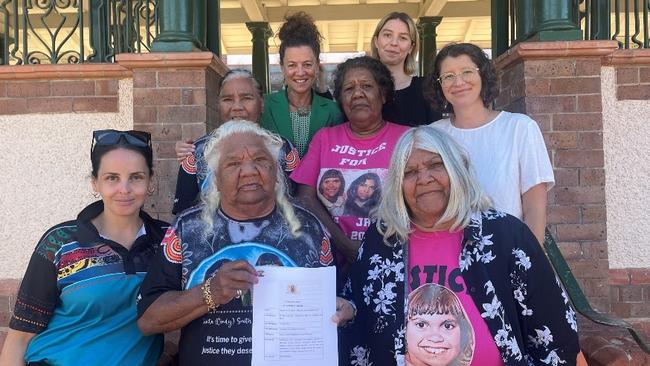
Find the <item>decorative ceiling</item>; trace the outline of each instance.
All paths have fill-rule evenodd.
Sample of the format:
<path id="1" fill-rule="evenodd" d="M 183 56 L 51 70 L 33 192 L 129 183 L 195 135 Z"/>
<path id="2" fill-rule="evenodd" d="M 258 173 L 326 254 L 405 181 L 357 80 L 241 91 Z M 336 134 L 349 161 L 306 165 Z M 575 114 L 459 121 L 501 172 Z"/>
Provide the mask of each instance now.
<path id="1" fill-rule="evenodd" d="M 369 51 L 371 36 L 378 21 L 386 14 L 393 11 L 405 12 L 415 19 L 421 16 L 442 16 L 443 20 L 437 29 L 438 48 L 450 42 L 473 42 L 484 48 L 490 48 L 491 31 L 490 24 L 490 0 L 427 0 L 423 2 L 412 0 L 221 0 L 221 47 L 223 55 L 251 54 L 251 35 L 244 23 L 250 21 L 268 21 L 274 33 L 281 26 L 285 14 L 304 10 L 313 17 L 323 37 L 323 52 L 354 52 Z M 279 41 L 275 36 L 269 39 L 270 53 L 276 53 Z"/>

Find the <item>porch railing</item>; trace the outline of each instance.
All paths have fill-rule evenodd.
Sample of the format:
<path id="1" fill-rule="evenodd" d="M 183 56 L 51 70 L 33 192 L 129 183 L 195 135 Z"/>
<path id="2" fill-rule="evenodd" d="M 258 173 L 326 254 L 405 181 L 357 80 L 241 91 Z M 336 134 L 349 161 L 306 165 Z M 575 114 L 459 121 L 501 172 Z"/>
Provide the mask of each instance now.
<path id="1" fill-rule="evenodd" d="M 526 0 L 492 0 L 492 34 L 493 54 L 498 55 L 517 43 L 526 40 L 569 40 L 573 39 L 600 40 L 610 39 L 618 41 L 620 48 L 650 48 L 650 0 L 558 0 L 548 1 Z"/>
<path id="2" fill-rule="evenodd" d="M 148 52 L 159 30 L 158 17 L 158 1 L 154 0 L 0 0 L 0 64 L 9 65 L 24 64 L 102 62 L 111 62 L 116 54 L 126 52 Z"/>

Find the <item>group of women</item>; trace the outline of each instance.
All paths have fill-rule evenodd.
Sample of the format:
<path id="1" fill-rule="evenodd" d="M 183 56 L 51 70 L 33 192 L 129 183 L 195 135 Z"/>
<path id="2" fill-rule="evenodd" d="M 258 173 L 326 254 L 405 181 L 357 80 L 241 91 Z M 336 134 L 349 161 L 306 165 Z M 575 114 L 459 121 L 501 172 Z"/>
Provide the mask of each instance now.
<path id="1" fill-rule="evenodd" d="M 311 17 L 303 12 L 288 16 L 279 32 L 281 65 L 286 87 L 263 98 L 256 82 L 238 84 L 251 75 L 237 70 L 222 80 L 220 102 L 222 119 L 249 119 L 282 136 L 290 147 L 279 160 L 291 169 L 285 169 L 296 186 L 293 197 L 316 215 L 328 229 L 335 246 L 342 288 L 334 320 L 341 325 L 340 356 L 342 365 L 486 365 L 575 364 L 578 351 L 576 317 L 541 248 L 545 224 L 546 193 L 553 184 L 553 171 L 537 123 L 524 115 L 490 109 L 498 93 L 494 66 L 479 47 L 471 44 L 452 44 L 441 49 L 434 61 L 432 73 L 425 78 L 413 76 L 419 41 L 414 21 L 404 13 L 390 13 L 379 22 L 371 40 L 372 56 L 354 57 L 340 64 L 334 73 L 333 100 L 313 90 L 319 73 L 320 35 Z M 95 363 L 122 365 L 154 364 L 160 352 L 160 337 L 143 337 L 134 323 L 137 288 L 166 226 L 142 212 L 144 200 L 151 187 L 152 155 L 150 138 L 146 133 L 104 130 L 94 133 L 91 155 L 93 188 L 102 199 L 86 208 L 77 219 L 54 227 L 45 234 L 33 255 L 19 293 L 11 325 L 0 360 L 3 365 Z M 186 166 L 198 148 L 191 142 L 178 142 L 176 151 Z"/>

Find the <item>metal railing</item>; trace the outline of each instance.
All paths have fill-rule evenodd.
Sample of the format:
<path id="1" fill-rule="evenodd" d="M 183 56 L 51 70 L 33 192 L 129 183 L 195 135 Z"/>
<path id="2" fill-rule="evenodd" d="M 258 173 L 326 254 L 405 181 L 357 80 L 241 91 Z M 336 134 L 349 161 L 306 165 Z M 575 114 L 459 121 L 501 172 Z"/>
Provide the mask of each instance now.
<path id="1" fill-rule="evenodd" d="M 535 0 L 492 0 L 493 54 L 498 55 L 517 43 L 523 41 L 536 38 L 540 33 L 547 32 L 545 36 L 549 40 L 553 39 L 552 31 L 556 33 L 558 39 L 576 39 L 570 31 L 579 29 L 584 40 L 617 40 L 620 48 L 650 48 L 650 35 L 649 31 L 650 21 L 650 0 L 545 0 L 544 2 Z M 570 34 L 571 37 L 563 38 Z"/>
<path id="2" fill-rule="evenodd" d="M 158 33 L 158 2 L 154 0 L 0 0 L 0 65 L 76 63 L 89 62 L 112 62 L 115 54 L 127 52 L 148 52 L 154 39 Z"/>
<path id="3" fill-rule="evenodd" d="M 649 30 L 650 16 L 650 0 L 609 0 L 605 1 L 583 0 L 580 2 L 581 10 L 581 15 L 585 39 L 589 40 L 596 39 L 610 39 L 618 41 L 620 48 L 650 48 L 650 34 Z M 598 31 L 613 28 L 613 32 L 602 33 Z M 606 12 L 606 8 L 610 8 L 610 12 Z"/>

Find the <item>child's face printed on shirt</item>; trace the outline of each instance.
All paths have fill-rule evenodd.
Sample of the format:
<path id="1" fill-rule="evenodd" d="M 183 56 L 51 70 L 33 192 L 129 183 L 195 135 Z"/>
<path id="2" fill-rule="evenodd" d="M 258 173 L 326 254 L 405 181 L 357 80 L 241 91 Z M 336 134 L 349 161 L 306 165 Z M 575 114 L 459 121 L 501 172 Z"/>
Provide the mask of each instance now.
<path id="1" fill-rule="evenodd" d="M 406 332 L 406 338 L 408 347 L 407 352 L 407 364 L 414 366 L 441 366 L 448 365 L 460 355 L 461 347 L 461 331 L 458 321 L 454 315 L 450 314 L 422 314 L 413 316 L 408 320 Z"/>
<path id="2" fill-rule="evenodd" d="M 331 177 L 323 180 L 322 187 L 322 193 L 326 198 L 331 199 L 336 198 L 339 194 L 341 186 L 341 180 L 337 177 Z"/>

